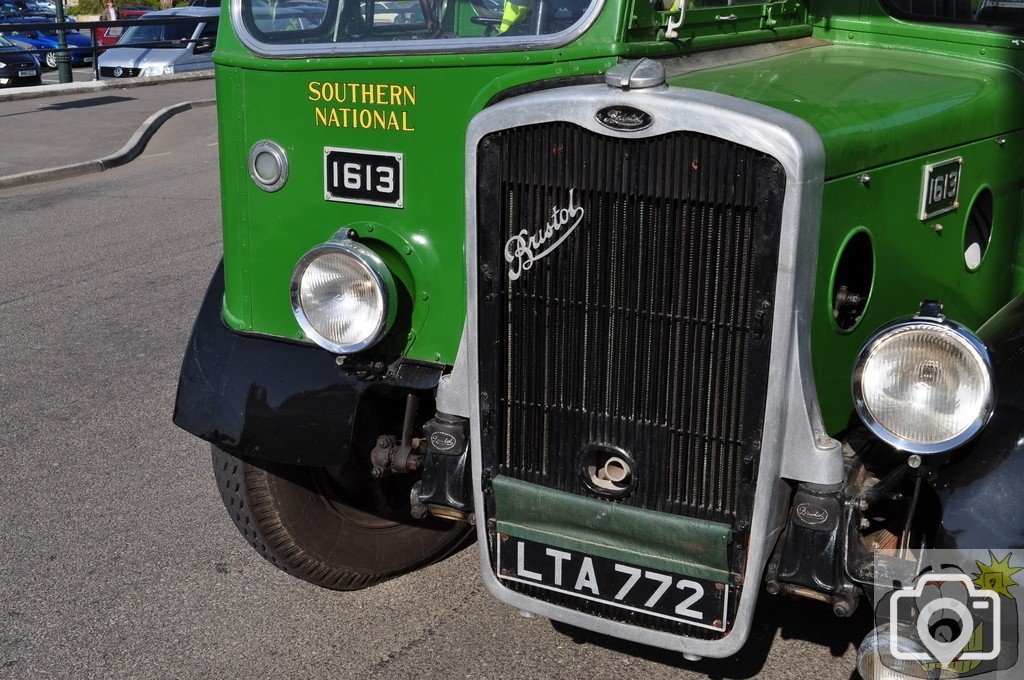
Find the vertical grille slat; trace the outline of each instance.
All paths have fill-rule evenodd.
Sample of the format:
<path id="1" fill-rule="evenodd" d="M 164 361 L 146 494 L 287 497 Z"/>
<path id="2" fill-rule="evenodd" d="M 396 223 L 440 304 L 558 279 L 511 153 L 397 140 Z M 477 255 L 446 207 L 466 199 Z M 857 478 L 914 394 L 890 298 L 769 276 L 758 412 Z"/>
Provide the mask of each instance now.
<path id="1" fill-rule="evenodd" d="M 590 494 L 577 480 L 576 455 L 586 443 L 612 443 L 633 454 L 639 469 L 636 491 L 618 503 L 727 523 L 741 530 L 749 519 L 766 400 L 771 306 L 776 274 L 785 174 L 772 157 L 730 141 L 684 131 L 650 138 L 612 138 L 566 123 L 554 122 L 520 127 L 489 134 L 478 146 L 479 345 L 485 463 L 499 473 L 576 494 Z M 525 231 L 527 236 L 541 233 L 555 210 L 569 207 L 569 197 L 586 211 L 580 225 L 570 236 L 511 281 L 505 247 L 511 237 Z M 742 539 L 734 546 L 734 571 L 742 570 Z M 535 254 L 549 247 L 561 234 L 554 234 Z"/>

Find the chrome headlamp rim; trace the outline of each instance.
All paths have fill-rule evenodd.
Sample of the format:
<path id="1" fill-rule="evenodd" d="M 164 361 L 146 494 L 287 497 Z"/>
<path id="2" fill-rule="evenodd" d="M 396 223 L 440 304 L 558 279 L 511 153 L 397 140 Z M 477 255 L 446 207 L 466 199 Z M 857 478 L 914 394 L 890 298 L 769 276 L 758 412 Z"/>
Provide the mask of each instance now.
<path id="1" fill-rule="evenodd" d="M 897 450 L 910 454 L 927 455 L 941 454 L 961 446 L 974 438 L 989 421 L 993 413 L 995 405 L 993 367 L 987 347 L 971 330 L 959 323 L 944 317 L 915 315 L 895 320 L 876 331 L 867 341 L 857 355 L 852 376 L 852 390 L 854 403 L 858 416 L 874 435 Z M 987 399 L 977 417 L 959 434 L 943 441 L 926 443 L 907 439 L 893 433 L 876 420 L 867 405 L 863 392 L 863 375 L 868 360 L 880 344 L 895 334 L 909 330 L 928 328 L 955 338 L 976 358 L 983 369 L 987 388 Z"/>
<path id="2" fill-rule="evenodd" d="M 289 165 L 286 152 L 279 144 L 270 140 L 262 140 L 255 143 L 250 149 L 247 159 L 247 167 L 251 179 L 259 188 L 267 192 L 277 192 L 286 182 L 289 175 Z M 268 153 L 276 160 L 279 168 L 279 175 L 273 182 L 266 182 L 258 173 L 256 167 L 256 159 L 262 153 Z"/>
<path id="3" fill-rule="evenodd" d="M 322 348 L 339 355 L 353 354 L 377 344 L 390 330 L 396 315 L 397 292 L 393 276 L 382 258 L 375 252 L 363 244 L 348 238 L 347 231 L 343 230 L 338 236 L 309 250 L 298 260 L 292 274 L 289 291 L 293 314 L 304 334 Z M 344 344 L 337 343 L 321 335 L 309 320 L 301 304 L 301 279 L 308 266 L 318 257 L 326 252 L 339 252 L 351 257 L 364 269 L 381 292 L 383 312 L 373 332 L 360 342 Z"/>

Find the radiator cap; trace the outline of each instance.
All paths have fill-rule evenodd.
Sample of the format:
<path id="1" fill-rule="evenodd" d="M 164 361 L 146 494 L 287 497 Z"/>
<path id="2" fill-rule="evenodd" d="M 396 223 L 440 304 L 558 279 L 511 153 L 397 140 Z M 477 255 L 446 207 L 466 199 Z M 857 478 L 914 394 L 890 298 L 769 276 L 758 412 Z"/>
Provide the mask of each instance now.
<path id="1" fill-rule="evenodd" d="M 623 61 L 610 68 L 605 74 L 606 84 L 611 87 L 626 90 L 656 87 L 665 84 L 666 78 L 666 71 L 661 62 L 646 58 Z"/>

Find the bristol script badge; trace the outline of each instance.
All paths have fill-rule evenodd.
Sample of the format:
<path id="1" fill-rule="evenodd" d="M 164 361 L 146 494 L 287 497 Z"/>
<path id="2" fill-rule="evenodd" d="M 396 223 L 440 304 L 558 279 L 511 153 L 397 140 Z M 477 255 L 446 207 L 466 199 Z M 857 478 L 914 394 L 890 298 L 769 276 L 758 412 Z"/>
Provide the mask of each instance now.
<path id="1" fill-rule="evenodd" d="M 585 209 L 575 203 L 574 188 L 569 191 L 569 206 L 562 208 L 557 207 L 552 208 L 551 217 L 543 228 L 532 235 L 525 229 L 509 238 L 505 245 L 504 254 L 505 260 L 511 264 L 508 275 L 510 280 L 517 280 L 537 261 L 549 254 L 568 238 L 581 222 L 585 214 Z"/>

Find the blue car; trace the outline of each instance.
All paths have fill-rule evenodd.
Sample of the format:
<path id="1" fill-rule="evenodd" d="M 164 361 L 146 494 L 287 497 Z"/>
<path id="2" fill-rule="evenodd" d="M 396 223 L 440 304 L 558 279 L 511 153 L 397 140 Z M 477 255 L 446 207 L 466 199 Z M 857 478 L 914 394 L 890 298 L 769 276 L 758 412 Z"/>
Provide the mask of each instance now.
<path id="1" fill-rule="evenodd" d="M 57 29 L 51 29 L 35 30 L 4 31 L 3 36 L 30 46 L 30 48 L 37 49 L 47 67 L 52 69 L 57 67 Z M 74 30 L 66 30 L 66 39 L 73 66 L 91 65 L 93 61 L 91 38 Z M 7 23 L 43 23 L 34 18 L 17 21 L 8 19 Z"/>

